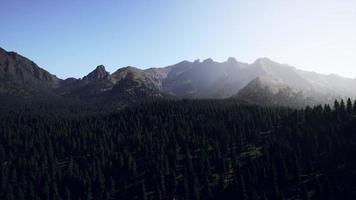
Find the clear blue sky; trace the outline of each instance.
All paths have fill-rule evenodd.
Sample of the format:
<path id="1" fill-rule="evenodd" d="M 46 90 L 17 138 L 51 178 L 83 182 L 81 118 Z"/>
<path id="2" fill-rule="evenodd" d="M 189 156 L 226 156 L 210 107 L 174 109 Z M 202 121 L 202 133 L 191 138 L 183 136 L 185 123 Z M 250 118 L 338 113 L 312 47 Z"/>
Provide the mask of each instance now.
<path id="1" fill-rule="evenodd" d="M 166 66 L 184 60 L 204 59 L 210 57 L 218 61 L 226 60 L 231 55 L 244 62 L 252 62 L 259 57 L 269 57 L 274 60 L 296 66 L 300 68 L 325 73 L 335 73 L 356 78 L 356 0 L 350 0 L 203 0 L 67 0 L 0 0 L 0 46 L 10 51 L 16 51 L 28 57 L 44 68 L 62 78 L 71 76 L 82 77 L 93 69 L 96 65 L 104 64 L 111 73 L 118 68 L 129 65 L 141 68 Z"/>

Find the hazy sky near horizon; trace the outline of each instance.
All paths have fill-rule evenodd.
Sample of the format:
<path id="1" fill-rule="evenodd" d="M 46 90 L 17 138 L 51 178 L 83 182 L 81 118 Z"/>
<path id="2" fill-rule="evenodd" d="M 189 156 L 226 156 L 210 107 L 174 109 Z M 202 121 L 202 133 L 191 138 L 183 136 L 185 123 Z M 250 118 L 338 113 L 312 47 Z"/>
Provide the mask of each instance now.
<path id="1" fill-rule="evenodd" d="M 71 77 L 82 77 L 94 69 L 96 65 L 104 64 L 111 73 L 120 67 L 131 65 L 142 68 L 167 66 L 184 60 L 190 60 L 211 58 L 218 61 L 223 61 L 232 56 L 241 61 L 250 63 L 260 57 L 268 57 L 275 61 L 292 65 L 302 69 L 325 73 L 333 73 L 356 78 L 356 0 L 207 0 L 63 0 L 59 1 L 37 0 L 0 0 L 0 47 L 20 53 L 34 61 L 40 66 L 62 78 Z"/>

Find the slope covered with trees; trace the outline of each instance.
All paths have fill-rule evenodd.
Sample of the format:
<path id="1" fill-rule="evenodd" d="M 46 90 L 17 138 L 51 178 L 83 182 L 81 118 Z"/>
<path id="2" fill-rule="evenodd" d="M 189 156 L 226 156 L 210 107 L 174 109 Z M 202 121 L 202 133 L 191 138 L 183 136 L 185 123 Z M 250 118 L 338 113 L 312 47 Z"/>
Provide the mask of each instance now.
<path id="1" fill-rule="evenodd" d="M 335 102 L 334 106 L 318 106 L 299 110 L 242 105 L 233 100 L 186 100 L 182 101 L 157 101 L 126 109 L 113 113 L 83 114 L 85 107 L 67 105 L 60 108 L 52 109 L 52 105 L 24 105 L 20 107 L 8 107 L 0 111 L 0 199 L 147 199 L 356 199 L 356 163 L 354 156 L 356 152 L 356 105 L 349 101 Z"/>

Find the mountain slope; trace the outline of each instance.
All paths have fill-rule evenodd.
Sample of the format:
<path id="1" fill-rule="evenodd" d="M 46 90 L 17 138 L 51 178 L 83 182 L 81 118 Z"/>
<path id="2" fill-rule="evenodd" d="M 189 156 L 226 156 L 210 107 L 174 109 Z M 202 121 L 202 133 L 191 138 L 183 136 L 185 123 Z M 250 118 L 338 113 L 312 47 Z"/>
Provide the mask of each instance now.
<path id="1" fill-rule="evenodd" d="M 340 99 L 348 97 L 356 98 L 356 89 L 355 91 L 356 84 L 355 80 L 332 75 L 325 75 L 299 70 L 293 67 L 284 64 L 280 64 L 265 58 L 255 61 L 250 67 L 261 74 L 258 78 L 253 80 L 244 88 L 232 97 L 252 103 L 266 105 L 277 105 L 297 107 L 319 104 L 331 103 L 336 99 Z"/>
<path id="2" fill-rule="evenodd" d="M 61 81 L 56 76 L 51 74 L 38 66 L 30 60 L 14 52 L 8 52 L 1 48 L 0 49 L 0 95 L 26 96 L 52 94 L 51 88 L 58 87 Z"/>
<path id="3" fill-rule="evenodd" d="M 299 107 L 303 107 L 309 105 L 314 105 L 322 102 L 320 102 L 313 98 L 309 97 L 302 92 L 292 88 L 285 84 L 281 81 L 271 76 L 265 75 L 267 76 L 261 76 L 257 78 L 252 81 L 245 87 L 238 92 L 238 94 L 232 97 L 249 103 L 254 104 L 269 106 L 276 106 Z"/>
<path id="4" fill-rule="evenodd" d="M 237 92 L 241 88 L 250 80 L 252 75 L 255 78 L 253 74 L 249 75 L 244 70 L 247 64 L 238 62 L 231 57 L 227 62 L 221 63 L 216 62 L 211 59 L 207 59 L 202 62 L 198 60 L 192 62 L 184 61 L 173 66 L 169 66 L 170 70 L 166 78 L 163 83 L 163 90 L 179 97 L 198 98 L 225 98 L 230 96 Z"/>
<path id="5" fill-rule="evenodd" d="M 68 98 L 72 98 L 94 103 L 116 106 L 128 105 L 154 98 L 160 98 L 165 95 L 160 91 L 161 75 L 160 71 L 165 71 L 157 69 L 142 70 L 132 67 L 121 68 L 112 74 L 106 71 L 104 66 L 100 65 L 93 71 L 81 79 L 68 79 L 64 81 L 60 88 L 56 90 L 60 95 Z"/>
<path id="6" fill-rule="evenodd" d="M 130 102 L 137 102 L 151 98 L 161 97 L 165 95 L 159 90 L 162 88 L 162 80 L 166 77 L 167 69 L 152 69 L 142 70 L 132 67 L 121 68 L 112 74 L 106 71 L 104 66 L 100 65 L 94 70 L 81 79 L 71 78 L 62 80 L 51 74 L 38 66 L 32 61 L 14 52 L 8 52 L 0 48 L 0 95 L 5 97 L 10 96 L 31 98 L 32 99 L 43 98 L 44 96 L 54 98 L 63 97 L 66 99 L 78 99 L 82 101 L 94 103 L 112 103 L 127 104 Z"/>
<path id="7" fill-rule="evenodd" d="M 162 68 L 141 69 L 129 66 L 119 69 L 110 75 L 102 64 L 81 79 L 71 78 L 62 80 L 39 67 L 30 60 L 16 53 L 0 49 L 0 95 L 8 95 L 29 97 L 30 96 L 54 96 L 94 103 L 125 104 L 135 103 L 154 98 L 183 98 L 204 99 L 237 98 L 248 102 L 266 105 L 293 105 L 302 106 L 306 104 L 329 103 L 336 98 L 343 98 L 347 97 L 356 98 L 356 80 L 333 75 L 324 75 L 297 69 L 288 65 L 275 62 L 267 58 L 261 58 L 250 64 L 239 62 L 233 57 L 224 62 L 217 62 L 211 59 L 207 59 L 203 61 L 197 60 L 193 62 L 185 61 Z"/>

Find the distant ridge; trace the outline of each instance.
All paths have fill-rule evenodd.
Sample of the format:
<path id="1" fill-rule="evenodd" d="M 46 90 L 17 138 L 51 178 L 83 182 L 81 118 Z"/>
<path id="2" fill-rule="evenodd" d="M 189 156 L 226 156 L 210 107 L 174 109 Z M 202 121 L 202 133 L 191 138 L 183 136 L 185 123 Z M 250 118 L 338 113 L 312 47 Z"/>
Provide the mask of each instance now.
<path id="1" fill-rule="evenodd" d="M 6 96 L 31 97 L 52 96 L 96 102 L 103 102 L 113 104 L 131 104 L 154 98 L 177 98 L 210 99 L 236 98 L 247 102 L 266 105 L 298 106 L 331 102 L 336 98 L 356 97 L 356 80 L 334 75 L 324 75 L 313 72 L 303 71 L 285 64 L 281 64 L 266 58 L 260 58 L 250 64 L 240 62 L 230 56 L 226 62 L 216 62 L 210 58 L 203 61 L 197 60 L 193 62 L 185 61 L 169 66 L 160 68 L 141 69 L 129 66 L 119 69 L 110 75 L 102 64 L 96 67 L 92 72 L 80 79 L 70 78 L 64 80 L 60 79 L 41 68 L 30 60 L 14 52 L 8 52 L 0 48 L 0 95 Z"/>

